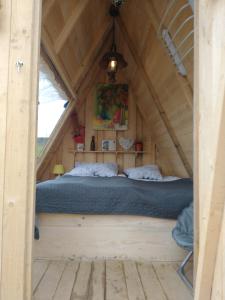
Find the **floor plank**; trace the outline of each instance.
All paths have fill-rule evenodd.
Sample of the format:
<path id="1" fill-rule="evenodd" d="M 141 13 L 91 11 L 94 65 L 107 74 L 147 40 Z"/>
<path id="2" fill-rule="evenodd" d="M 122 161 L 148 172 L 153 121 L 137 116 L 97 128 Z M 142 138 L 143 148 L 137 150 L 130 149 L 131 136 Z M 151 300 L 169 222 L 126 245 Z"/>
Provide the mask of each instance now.
<path id="1" fill-rule="evenodd" d="M 152 265 L 153 264 L 148 264 L 138 263 L 137 265 L 141 280 L 143 287 L 144 292 L 146 297 L 146 300 L 167 300 L 166 296 L 157 277 Z"/>
<path id="2" fill-rule="evenodd" d="M 122 262 L 116 261 L 107 261 L 106 264 L 106 299 L 109 300 L 128 300 L 127 290 L 125 281 L 125 277 L 124 275 Z"/>
<path id="3" fill-rule="evenodd" d="M 185 300 L 189 300 L 193 299 L 191 293 L 178 276 L 173 265 L 173 263 L 164 263 L 166 264 L 160 263 L 153 263 L 153 265 L 159 280 L 167 296 L 168 300 L 175 300 L 180 299 Z"/>
<path id="4" fill-rule="evenodd" d="M 130 261 L 96 261 L 92 262 L 78 261 L 56 261 L 36 260 L 33 266 L 33 300 L 126 300 L 193 300 L 191 293 L 178 276 L 176 271 L 178 263 L 142 263 Z"/>
<path id="5" fill-rule="evenodd" d="M 139 276 L 135 262 L 129 261 L 125 261 L 124 264 L 124 269 L 127 287 L 128 292 L 128 296 L 129 300 L 145 300 L 145 296 L 143 291 L 142 284 L 140 280 Z"/>
<path id="6" fill-rule="evenodd" d="M 34 295 L 33 300 L 52 300 L 53 297 L 57 288 L 59 281 L 61 277 L 66 264 L 65 262 L 61 261 L 57 261 L 55 262 L 51 262 L 49 266 L 36 291 Z"/>
<path id="7" fill-rule="evenodd" d="M 87 300 L 104 300 L 105 298 L 105 262 L 101 261 L 97 261 L 93 263 L 93 269 L 91 282 L 90 286 L 89 299 Z"/>
<path id="8" fill-rule="evenodd" d="M 56 300 L 70 300 L 72 291 L 76 277 L 77 271 L 79 267 L 79 262 L 68 262 L 66 266 L 62 275 L 61 279 L 59 283 L 53 299 Z"/>
<path id="9" fill-rule="evenodd" d="M 32 283 L 32 288 L 33 294 L 45 273 L 49 265 L 49 261 L 45 260 L 37 260 L 33 262 L 33 266 Z"/>
<path id="10" fill-rule="evenodd" d="M 90 262 L 81 262 L 79 267 L 75 284 L 72 292 L 71 299 L 72 300 L 86 300 L 88 299 L 89 287 L 91 273 L 92 267 L 92 263 Z"/>

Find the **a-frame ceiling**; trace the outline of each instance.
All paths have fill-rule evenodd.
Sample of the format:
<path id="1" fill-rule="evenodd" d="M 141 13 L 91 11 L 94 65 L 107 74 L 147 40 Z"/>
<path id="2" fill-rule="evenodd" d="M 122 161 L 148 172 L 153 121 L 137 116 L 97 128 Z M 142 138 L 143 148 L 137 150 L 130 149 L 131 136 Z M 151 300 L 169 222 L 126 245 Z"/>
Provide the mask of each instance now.
<path id="1" fill-rule="evenodd" d="M 192 176 L 192 123 L 193 53 L 187 56 L 184 62 L 187 72 L 187 77 L 180 76 L 157 33 L 161 19 L 169 1 L 165 0 L 127 0 L 121 10 L 121 16 L 117 19 L 116 38 L 119 51 L 122 52 L 128 63 L 128 67 L 124 73 L 136 99 L 137 105 L 145 121 L 150 124 L 151 130 L 150 134 L 154 139 L 161 157 L 173 172 Z M 64 82 L 71 96 L 71 100 L 75 100 L 77 109 L 85 99 L 85 94 L 99 71 L 98 63 L 100 58 L 109 47 L 111 42 L 111 34 L 112 22 L 108 12 L 111 2 L 110 0 L 45 0 L 43 4 L 42 45 Z M 177 36 L 177 44 L 190 28 L 193 28 L 193 22 L 189 22 L 188 26 Z M 191 13 L 191 8 L 186 10 L 179 18 L 179 23 Z M 181 0 L 177 3 L 182 6 L 187 0 Z M 193 38 L 189 38 L 187 46 L 193 42 Z M 173 13 L 180 8 L 175 6 Z M 179 161 L 180 167 L 177 171 L 178 163 L 174 161 Z"/>

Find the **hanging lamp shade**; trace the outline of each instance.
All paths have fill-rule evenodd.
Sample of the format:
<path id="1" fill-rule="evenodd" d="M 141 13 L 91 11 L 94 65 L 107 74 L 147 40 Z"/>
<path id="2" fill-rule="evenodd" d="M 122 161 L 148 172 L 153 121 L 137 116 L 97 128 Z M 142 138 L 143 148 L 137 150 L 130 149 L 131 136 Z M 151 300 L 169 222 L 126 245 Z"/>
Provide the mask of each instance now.
<path id="1" fill-rule="evenodd" d="M 102 58 L 99 64 L 102 69 L 106 70 L 109 77 L 109 81 L 111 82 L 115 82 L 116 80 L 116 75 L 117 71 L 122 69 L 126 67 L 128 65 L 123 56 L 121 53 L 117 52 L 115 40 L 115 17 L 118 16 L 119 12 L 118 8 L 113 5 L 112 5 L 110 9 L 110 14 L 113 18 L 113 41 L 112 45 L 111 50 L 105 53 Z"/>
<path id="2" fill-rule="evenodd" d="M 128 65 L 123 56 L 123 55 L 115 51 L 109 51 L 103 56 L 100 62 L 100 66 L 101 68 L 106 70 L 110 70 L 111 67 L 112 71 L 114 69 L 119 70 L 124 68 Z"/>

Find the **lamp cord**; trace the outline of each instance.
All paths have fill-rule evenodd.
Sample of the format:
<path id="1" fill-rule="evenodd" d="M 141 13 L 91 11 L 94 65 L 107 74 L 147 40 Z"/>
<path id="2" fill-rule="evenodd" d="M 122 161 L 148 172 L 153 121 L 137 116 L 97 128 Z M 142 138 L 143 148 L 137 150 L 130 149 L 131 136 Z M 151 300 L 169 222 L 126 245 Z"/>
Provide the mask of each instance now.
<path id="1" fill-rule="evenodd" d="M 115 37 L 115 17 L 113 17 L 113 29 L 112 27 L 113 31 L 113 36 L 112 51 L 115 52 L 116 52 L 116 48 Z"/>

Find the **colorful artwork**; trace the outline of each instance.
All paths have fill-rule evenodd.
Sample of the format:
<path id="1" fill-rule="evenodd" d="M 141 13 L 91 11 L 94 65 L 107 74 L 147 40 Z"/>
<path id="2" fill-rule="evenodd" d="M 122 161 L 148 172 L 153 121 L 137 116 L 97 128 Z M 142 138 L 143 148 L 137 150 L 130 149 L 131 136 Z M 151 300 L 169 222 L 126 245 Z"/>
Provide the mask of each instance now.
<path id="1" fill-rule="evenodd" d="M 99 130 L 128 130 L 128 84 L 114 84 L 108 83 L 110 84 L 98 84 L 96 90 L 95 108 L 94 125 L 94 129 Z"/>

